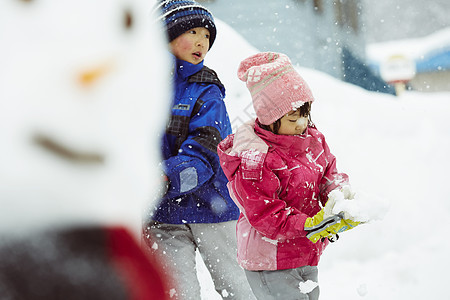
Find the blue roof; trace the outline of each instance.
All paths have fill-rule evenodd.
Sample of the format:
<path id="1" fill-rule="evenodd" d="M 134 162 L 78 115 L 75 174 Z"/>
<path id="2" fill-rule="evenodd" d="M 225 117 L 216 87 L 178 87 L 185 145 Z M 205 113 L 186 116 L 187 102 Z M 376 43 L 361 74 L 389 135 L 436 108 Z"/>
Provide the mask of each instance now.
<path id="1" fill-rule="evenodd" d="M 416 68 L 418 73 L 429 72 L 443 71 L 450 70 L 450 46 L 449 48 L 431 52 L 420 59 L 416 60 Z"/>
<path id="2" fill-rule="evenodd" d="M 450 71 L 450 47 L 432 51 L 422 57 L 415 60 L 416 66 L 416 72 L 419 73 L 437 72 L 442 71 Z M 378 75 L 380 74 L 380 62 L 376 61 L 368 61 L 367 64 L 374 73 Z"/>

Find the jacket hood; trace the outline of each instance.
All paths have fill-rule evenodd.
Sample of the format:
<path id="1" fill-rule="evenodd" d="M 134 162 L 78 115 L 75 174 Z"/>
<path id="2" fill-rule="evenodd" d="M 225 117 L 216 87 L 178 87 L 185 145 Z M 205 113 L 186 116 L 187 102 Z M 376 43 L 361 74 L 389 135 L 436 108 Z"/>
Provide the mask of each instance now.
<path id="1" fill-rule="evenodd" d="M 316 132 L 314 125 L 308 126 L 305 132 L 301 135 L 278 135 L 263 129 L 259 125 L 258 120 L 251 120 L 238 128 L 235 134 L 229 136 L 218 145 L 218 152 L 222 168 L 229 181 L 232 180 L 233 176 L 240 166 L 242 170 L 244 178 L 249 179 L 260 179 L 264 160 L 271 146 L 286 152 L 293 152 L 297 154 L 308 151 L 312 135 Z M 300 144 L 299 139 L 303 139 Z"/>
<path id="2" fill-rule="evenodd" d="M 229 180 L 231 180 L 237 170 L 241 166 L 244 177 L 248 179 L 259 179 L 265 157 L 268 151 L 268 145 L 255 132 L 255 119 L 242 125 L 237 129 L 236 133 L 229 136 L 218 145 L 218 152 L 222 169 Z"/>
<path id="3" fill-rule="evenodd" d="M 319 133 L 314 125 L 310 124 L 306 128 L 304 133 L 300 135 L 285 135 L 275 134 L 269 131 L 262 129 L 259 124 L 256 120 L 254 129 L 256 134 L 272 147 L 279 149 L 284 152 L 290 153 L 298 155 L 298 154 L 306 152 L 310 146 L 311 142 L 316 140 L 320 140 Z"/>

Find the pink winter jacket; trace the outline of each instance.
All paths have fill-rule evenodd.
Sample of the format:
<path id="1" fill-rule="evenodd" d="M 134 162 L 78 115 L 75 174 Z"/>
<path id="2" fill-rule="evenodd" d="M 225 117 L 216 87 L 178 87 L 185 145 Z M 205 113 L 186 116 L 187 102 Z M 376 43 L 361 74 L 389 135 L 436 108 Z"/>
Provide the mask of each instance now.
<path id="1" fill-rule="evenodd" d="M 349 183 L 347 175 L 337 172 L 335 158 L 330 152 L 323 135 L 313 126 L 309 126 L 304 134 L 294 136 L 274 134 L 259 127 L 257 121 L 242 125 L 234 135 L 230 135 L 218 145 L 218 152 L 222 167 L 229 181 L 228 188 L 231 196 L 241 211 L 237 226 L 238 261 L 243 268 L 249 270 L 277 270 L 295 268 L 307 265 L 314 266 L 318 264 L 320 256 L 329 240 L 312 243 L 306 236 L 304 225 L 306 218 L 314 216 L 326 202 L 328 193 L 332 190 Z"/>

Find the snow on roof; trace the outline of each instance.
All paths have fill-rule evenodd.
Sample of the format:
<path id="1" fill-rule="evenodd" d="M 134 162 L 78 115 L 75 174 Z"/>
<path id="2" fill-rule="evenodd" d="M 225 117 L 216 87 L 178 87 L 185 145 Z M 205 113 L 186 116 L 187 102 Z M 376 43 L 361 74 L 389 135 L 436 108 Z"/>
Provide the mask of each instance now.
<path id="1" fill-rule="evenodd" d="M 416 62 L 417 72 L 424 72 L 446 70 L 450 70 L 450 27 L 421 38 L 408 39 L 392 41 L 367 45 L 366 50 L 369 63 L 372 67 L 378 68 L 380 64 L 387 60 L 392 56 L 401 55 Z"/>

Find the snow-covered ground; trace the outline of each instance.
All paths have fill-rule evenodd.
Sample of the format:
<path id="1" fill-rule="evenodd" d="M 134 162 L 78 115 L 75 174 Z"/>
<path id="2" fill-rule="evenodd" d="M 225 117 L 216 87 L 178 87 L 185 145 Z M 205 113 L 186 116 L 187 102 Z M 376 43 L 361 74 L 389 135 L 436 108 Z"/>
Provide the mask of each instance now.
<path id="1" fill-rule="evenodd" d="M 339 170 L 348 173 L 355 189 L 383 198 L 390 202 L 390 208 L 383 220 L 362 225 L 351 231 L 343 233 L 339 241 L 327 247 L 319 265 L 321 299 L 443 299 L 447 296 L 446 275 L 450 267 L 450 261 L 447 256 L 450 249 L 450 242 L 446 237 L 450 204 L 446 189 L 447 171 L 450 167 L 447 156 L 450 151 L 450 124 L 447 119 L 450 108 L 450 93 L 430 93 L 406 92 L 400 97 L 368 92 L 358 87 L 344 83 L 320 72 L 299 67 L 298 71 L 308 82 L 316 98 L 312 111 L 312 117 L 318 128 L 324 133 L 333 152 L 337 158 Z M 215 44 L 204 63 L 216 70 L 227 88 L 226 104 L 234 127 L 254 115 L 250 97 L 244 83 L 236 77 L 237 67 L 241 60 L 257 51 L 227 25 L 218 20 L 218 36 Z M 220 299 L 213 288 L 205 268 L 200 268 L 199 273 L 203 286 L 202 299 Z"/>

